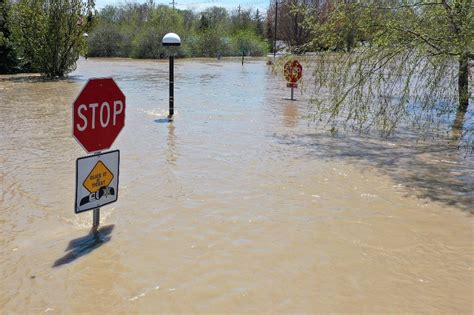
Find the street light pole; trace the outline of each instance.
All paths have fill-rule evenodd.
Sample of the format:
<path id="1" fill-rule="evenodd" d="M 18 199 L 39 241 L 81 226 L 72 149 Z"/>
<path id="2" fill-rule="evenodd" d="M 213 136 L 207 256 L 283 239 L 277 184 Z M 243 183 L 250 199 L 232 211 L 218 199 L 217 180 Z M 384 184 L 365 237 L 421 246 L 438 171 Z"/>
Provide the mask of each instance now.
<path id="1" fill-rule="evenodd" d="M 171 120 L 174 114 L 174 52 L 170 50 L 169 61 L 169 112 L 168 119 Z M 162 45 L 166 47 L 171 46 L 181 46 L 181 39 L 177 34 L 173 33 L 167 33 L 162 40 Z"/>
<path id="2" fill-rule="evenodd" d="M 169 60 L 169 114 L 168 118 L 172 118 L 174 114 L 174 55 L 170 53 Z"/>

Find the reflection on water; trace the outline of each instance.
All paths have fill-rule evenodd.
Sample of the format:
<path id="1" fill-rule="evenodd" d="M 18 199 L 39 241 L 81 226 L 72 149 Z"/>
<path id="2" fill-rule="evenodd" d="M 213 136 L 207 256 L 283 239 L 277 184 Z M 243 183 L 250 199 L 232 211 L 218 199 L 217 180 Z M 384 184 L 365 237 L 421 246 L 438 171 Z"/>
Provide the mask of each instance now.
<path id="1" fill-rule="evenodd" d="M 168 134 L 167 141 L 168 147 L 167 156 L 167 160 L 170 164 L 175 165 L 176 165 L 177 158 L 176 149 L 176 145 L 175 126 L 171 122 L 168 126 Z"/>
<path id="2" fill-rule="evenodd" d="M 334 137 L 316 130 L 300 117 L 307 115 L 308 93 L 298 94 L 298 101 L 288 102 L 289 92 L 282 77 L 270 73 L 263 60 L 247 59 L 243 68 L 238 60 L 176 60 L 175 100 L 176 118 L 168 123 L 168 61 L 105 59 L 81 60 L 72 76 L 66 81 L 48 81 L 22 76 L 0 76 L 0 294 L 1 313 L 37 313 L 53 311 L 61 313 L 252 312 L 310 313 L 315 312 L 401 312 L 472 313 L 472 244 L 473 164 L 448 147 L 434 142 L 414 143 L 405 135 L 386 141 L 371 137 Z M 75 215 L 73 209 L 76 158 L 86 155 L 71 136 L 71 105 L 88 78 L 113 76 L 127 97 L 127 123 L 113 147 L 121 150 L 120 197 L 117 203 L 100 209 L 103 227 L 100 239 L 87 234 L 92 222 L 91 212 Z M 65 241 L 73 239 L 69 248 L 64 252 Z"/>
<path id="3" fill-rule="evenodd" d="M 288 102 L 283 105 L 283 123 L 285 127 L 292 128 L 296 127 L 298 124 L 299 115 L 298 112 L 298 105 L 293 102 Z"/>

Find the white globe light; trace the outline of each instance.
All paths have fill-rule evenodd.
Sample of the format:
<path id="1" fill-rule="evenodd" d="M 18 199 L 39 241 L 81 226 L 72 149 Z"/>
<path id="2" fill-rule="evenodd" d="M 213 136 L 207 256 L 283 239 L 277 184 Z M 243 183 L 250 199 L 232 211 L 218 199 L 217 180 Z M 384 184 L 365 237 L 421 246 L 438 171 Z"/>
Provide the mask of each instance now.
<path id="1" fill-rule="evenodd" d="M 181 44 L 181 40 L 179 36 L 177 34 L 173 33 L 168 33 L 163 37 L 162 41 L 162 45 L 165 46 L 180 46 Z"/>

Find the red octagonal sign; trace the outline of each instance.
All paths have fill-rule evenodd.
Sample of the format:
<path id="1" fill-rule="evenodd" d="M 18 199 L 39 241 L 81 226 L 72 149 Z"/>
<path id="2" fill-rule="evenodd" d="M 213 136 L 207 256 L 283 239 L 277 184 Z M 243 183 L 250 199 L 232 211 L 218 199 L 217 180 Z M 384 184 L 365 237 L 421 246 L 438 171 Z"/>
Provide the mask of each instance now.
<path id="1" fill-rule="evenodd" d="M 284 76 L 287 81 L 291 83 L 295 83 L 301 79 L 303 70 L 301 64 L 296 60 L 291 60 L 284 64 Z"/>
<path id="2" fill-rule="evenodd" d="M 114 141 L 124 126 L 125 120 L 125 111 L 126 105 L 125 100 L 125 96 L 111 77 L 110 78 L 90 79 L 77 98 L 73 105 L 73 135 L 86 151 L 90 153 L 107 149 L 111 147 Z"/>

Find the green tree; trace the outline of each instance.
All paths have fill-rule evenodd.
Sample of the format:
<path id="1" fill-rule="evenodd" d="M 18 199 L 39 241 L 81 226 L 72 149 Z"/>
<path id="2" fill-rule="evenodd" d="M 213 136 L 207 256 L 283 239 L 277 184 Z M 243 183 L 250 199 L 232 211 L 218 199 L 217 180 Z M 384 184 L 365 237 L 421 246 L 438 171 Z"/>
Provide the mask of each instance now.
<path id="1" fill-rule="evenodd" d="M 11 6 L 10 2 L 6 0 L 0 3 L 0 74 L 5 73 L 12 73 L 17 71 L 18 64 L 15 51 L 11 39 L 11 33 L 10 18 Z"/>
<path id="2" fill-rule="evenodd" d="M 352 38 L 351 47 L 358 47 L 351 53 L 322 53 L 315 71 L 317 87 L 315 102 L 319 119 L 335 125 L 342 120 L 344 124 L 360 131 L 368 130 L 376 126 L 386 134 L 392 133 L 399 124 L 407 119 L 422 130 L 440 131 L 450 119 L 453 136 L 458 138 L 473 130 L 463 130 L 463 122 L 468 109 L 470 96 L 468 87 L 469 61 L 474 51 L 474 21 L 472 0 L 402 0 L 356 1 L 336 1 L 325 22 L 317 21 L 311 16 L 307 16 L 306 25 L 320 45 L 337 49 L 341 42 L 348 42 L 348 33 Z"/>
<path id="3" fill-rule="evenodd" d="M 93 2 L 86 2 L 79 0 L 19 0 L 15 8 L 15 22 L 14 33 L 21 57 L 31 62 L 33 69 L 50 78 L 61 77 L 75 69 L 79 54 L 85 50 L 85 40 L 84 33 L 90 30 L 92 21 L 91 16 Z"/>
<path id="4" fill-rule="evenodd" d="M 268 46 L 266 42 L 261 40 L 261 38 L 251 31 L 247 30 L 243 30 L 238 32 L 232 37 L 233 47 L 233 51 L 242 54 L 242 51 L 245 55 L 254 56 L 260 56 L 265 55 L 268 51 Z"/>
<path id="5" fill-rule="evenodd" d="M 254 55 L 263 54 L 266 50 L 266 42 L 258 33 L 258 26 L 250 10 L 241 10 L 240 19 L 236 14 L 232 15 L 223 7 L 210 7 L 199 13 L 194 13 L 189 10 L 173 10 L 169 7 L 164 5 L 155 5 L 152 0 L 142 4 L 129 3 L 118 6 L 107 6 L 98 13 L 98 25 L 91 33 L 88 40 L 90 56 L 114 56 L 144 58 L 163 58 L 169 53 L 169 49 L 165 49 L 161 43 L 161 39 L 167 32 L 175 32 L 181 36 L 182 46 L 174 50 L 178 57 L 208 57 L 241 55 L 240 46 L 246 44 Z"/>
<path id="6" fill-rule="evenodd" d="M 88 55 L 99 57 L 119 57 L 128 56 L 131 49 L 131 40 L 125 31 L 121 31 L 118 25 L 106 23 L 102 23 L 91 34 L 88 40 Z"/>
<path id="7" fill-rule="evenodd" d="M 133 57 L 144 58 L 161 58 L 166 57 L 167 49 L 162 46 L 161 40 L 166 33 L 173 32 L 181 35 L 183 42 L 185 37 L 183 18 L 179 13 L 165 5 L 160 5 L 150 12 L 147 22 L 143 25 L 135 38 L 134 44 Z M 181 49 L 178 50 L 178 55 L 181 55 Z"/>
<path id="8" fill-rule="evenodd" d="M 259 36 L 264 36 L 264 27 L 261 14 L 260 13 L 258 9 L 256 9 L 254 20 L 256 33 Z"/>
<path id="9" fill-rule="evenodd" d="M 221 27 L 225 29 L 228 27 L 229 21 L 229 15 L 226 9 L 221 7 L 217 7 L 215 6 L 205 10 L 201 13 L 205 18 L 204 20 L 208 19 L 207 20 L 207 27 L 215 28 L 216 27 Z"/>

